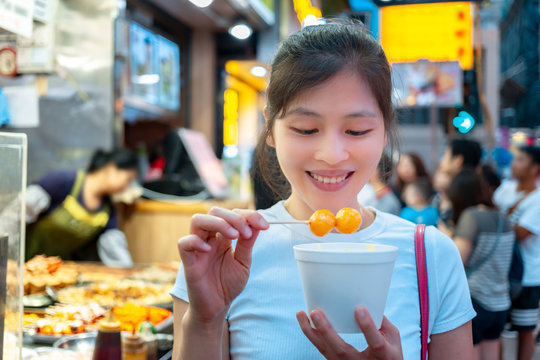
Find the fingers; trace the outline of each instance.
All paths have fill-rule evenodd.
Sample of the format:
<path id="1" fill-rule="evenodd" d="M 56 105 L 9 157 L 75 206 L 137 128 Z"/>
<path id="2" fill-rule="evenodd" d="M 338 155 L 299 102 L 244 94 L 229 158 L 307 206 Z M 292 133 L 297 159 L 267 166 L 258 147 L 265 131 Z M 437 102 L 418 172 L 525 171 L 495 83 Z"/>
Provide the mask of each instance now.
<path id="1" fill-rule="evenodd" d="M 332 353 L 336 355 L 338 359 L 345 359 L 353 354 L 358 353 L 355 348 L 343 341 L 343 339 L 339 336 L 330 323 L 324 314 L 321 310 L 315 310 L 311 312 L 310 316 L 318 332 L 324 340 L 331 350 Z"/>
<path id="2" fill-rule="evenodd" d="M 355 309 L 354 316 L 361 329 L 364 335 L 372 354 L 378 358 L 384 356 L 386 353 L 386 340 L 382 333 L 378 330 L 366 308 L 362 306 L 360 306 Z M 386 321 L 391 325 L 391 324 L 387 319 Z"/>
<path id="3" fill-rule="evenodd" d="M 398 342 L 399 341 L 400 343 L 400 336 L 399 329 L 393 324 L 384 316 L 383 317 L 382 323 L 380 331 L 384 334 L 386 338 L 389 343 L 394 344 Z"/>
<path id="4" fill-rule="evenodd" d="M 306 313 L 302 311 L 299 311 L 296 316 L 297 316 L 297 320 L 300 326 L 303 333 L 318 350 L 321 354 L 327 358 L 330 356 L 329 346 L 324 339 L 316 329 L 313 329 Z"/>
<path id="5" fill-rule="evenodd" d="M 234 239 L 240 237 L 248 239 L 252 238 L 253 230 L 262 230 L 268 228 L 268 224 L 260 214 L 252 210 L 230 210 L 217 207 L 212 207 L 207 214 L 197 214 L 193 216 L 191 224 L 191 233 L 197 235 L 203 239 L 207 238 L 209 233 L 215 232 L 220 233 L 225 237 L 229 239 Z"/>
<path id="6" fill-rule="evenodd" d="M 184 237 L 178 240 L 178 247 L 181 258 L 185 265 L 190 265 L 196 261 L 195 252 L 208 252 L 211 250 L 211 246 L 199 237 L 191 234 Z"/>

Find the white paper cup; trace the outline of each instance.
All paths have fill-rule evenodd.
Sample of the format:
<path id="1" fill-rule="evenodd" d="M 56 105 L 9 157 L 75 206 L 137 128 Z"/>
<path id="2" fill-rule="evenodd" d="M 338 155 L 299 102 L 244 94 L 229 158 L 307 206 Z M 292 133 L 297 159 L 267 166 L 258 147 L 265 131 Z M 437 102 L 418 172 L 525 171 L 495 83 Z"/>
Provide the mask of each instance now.
<path id="1" fill-rule="evenodd" d="M 354 309 L 360 305 L 365 306 L 378 329 L 381 325 L 394 263 L 397 256 L 397 247 L 385 245 L 356 243 L 314 243 L 294 246 L 294 253 L 297 261 L 308 312 L 318 309 L 322 310 L 336 331 L 340 333 L 362 333 L 354 317 Z"/>

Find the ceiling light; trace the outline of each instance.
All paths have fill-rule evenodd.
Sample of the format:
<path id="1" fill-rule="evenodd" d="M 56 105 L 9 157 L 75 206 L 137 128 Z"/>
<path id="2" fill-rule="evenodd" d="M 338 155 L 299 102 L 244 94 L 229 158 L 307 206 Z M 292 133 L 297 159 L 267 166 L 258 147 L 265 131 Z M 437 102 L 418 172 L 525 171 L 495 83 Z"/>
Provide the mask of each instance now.
<path id="1" fill-rule="evenodd" d="M 303 23 L 303 27 L 319 25 L 322 25 L 326 23 L 327 22 L 323 19 L 325 18 L 318 18 L 314 15 L 312 14 L 308 14 L 304 19 Z"/>
<path id="2" fill-rule="evenodd" d="M 160 78 L 159 74 L 143 74 L 145 75 L 140 75 L 135 77 L 133 83 L 138 84 L 148 85 L 155 84 L 159 82 Z"/>
<path id="3" fill-rule="evenodd" d="M 267 72 L 267 70 L 265 67 L 257 65 L 258 66 L 255 66 L 251 67 L 250 72 L 253 75 L 257 77 L 262 77 L 266 76 Z"/>
<path id="4" fill-rule="evenodd" d="M 188 0 L 192 3 L 198 7 L 203 8 L 210 6 L 213 2 L 213 0 Z"/>
<path id="5" fill-rule="evenodd" d="M 250 37 L 252 33 L 252 29 L 247 25 L 244 23 L 238 23 L 229 28 L 228 33 L 237 38 L 242 40 L 246 39 Z"/>

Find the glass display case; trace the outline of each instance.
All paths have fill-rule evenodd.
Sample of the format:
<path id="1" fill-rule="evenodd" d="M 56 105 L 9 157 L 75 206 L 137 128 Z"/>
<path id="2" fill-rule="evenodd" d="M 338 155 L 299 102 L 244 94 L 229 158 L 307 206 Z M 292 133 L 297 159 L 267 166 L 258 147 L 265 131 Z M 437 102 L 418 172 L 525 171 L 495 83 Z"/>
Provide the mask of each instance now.
<path id="1" fill-rule="evenodd" d="M 0 358 L 7 360 L 20 360 L 22 351 L 22 312 L 24 260 L 24 212 L 26 181 L 27 138 L 25 134 L 4 133 L 0 132 Z"/>

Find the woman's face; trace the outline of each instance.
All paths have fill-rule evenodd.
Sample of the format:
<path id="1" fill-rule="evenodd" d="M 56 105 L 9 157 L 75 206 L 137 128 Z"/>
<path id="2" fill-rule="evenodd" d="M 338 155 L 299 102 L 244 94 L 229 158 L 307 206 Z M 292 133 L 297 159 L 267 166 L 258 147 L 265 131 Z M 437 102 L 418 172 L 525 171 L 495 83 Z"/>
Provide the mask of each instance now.
<path id="1" fill-rule="evenodd" d="M 284 174 L 291 184 L 292 192 L 288 201 L 289 209 L 294 208 L 293 215 L 307 218 L 314 211 L 320 209 L 328 209 L 335 212 L 344 207 L 358 208 L 357 195 L 360 190 L 368 181 L 376 168 L 386 141 L 383 117 L 377 102 L 368 86 L 359 75 L 346 71 L 342 71 L 321 85 L 300 93 L 289 105 L 287 113 L 282 119 L 276 119 L 269 144 L 275 146 L 278 160 Z"/>
<path id="2" fill-rule="evenodd" d="M 397 168 L 397 175 L 403 182 L 408 183 L 412 182 L 417 180 L 417 175 L 415 166 L 410 156 L 406 155 L 402 155 L 398 163 Z"/>

